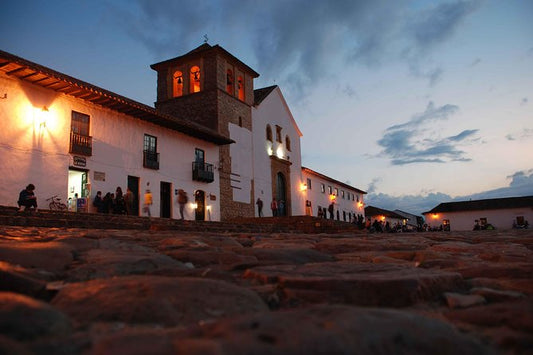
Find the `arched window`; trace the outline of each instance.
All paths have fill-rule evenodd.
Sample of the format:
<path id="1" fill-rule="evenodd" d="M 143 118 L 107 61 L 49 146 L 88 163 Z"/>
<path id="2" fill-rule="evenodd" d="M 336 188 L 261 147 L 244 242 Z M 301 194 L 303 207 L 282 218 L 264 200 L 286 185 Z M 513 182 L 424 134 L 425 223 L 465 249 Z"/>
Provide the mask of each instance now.
<path id="1" fill-rule="evenodd" d="M 271 142 L 273 141 L 272 136 L 272 130 L 270 125 L 267 125 L 266 130 L 266 139 Z"/>
<path id="2" fill-rule="evenodd" d="M 286 148 L 288 151 L 291 151 L 291 142 L 289 136 L 286 136 L 285 138 L 285 142 Z"/>
<path id="3" fill-rule="evenodd" d="M 231 69 L 228 69 L 227 72 L 227 79 L 226 90 L 230 95 L 234 95 L 234 80 L 233 73 Z"/>
<path id="4" fill-rule="evenodd" d="M 173 76 L 173 97 L 179 97 L 183 95 L 183 75 L 181 71 L 176 71 Z"/>
<path id="5" fill-rule="evenodd" d="M 244 77 L 240 76 L 238 78 L 238 98 L 243 101 L 245 100 L 244 82 L 243 78 Z"/>
<path id="6" fill-rule="evenodd" d="M 197 66 L 193 66 L 190 71 L 190 93 L 193 93 L 200 92 L 201 88 L 200 81 L 200 68 Z"/>

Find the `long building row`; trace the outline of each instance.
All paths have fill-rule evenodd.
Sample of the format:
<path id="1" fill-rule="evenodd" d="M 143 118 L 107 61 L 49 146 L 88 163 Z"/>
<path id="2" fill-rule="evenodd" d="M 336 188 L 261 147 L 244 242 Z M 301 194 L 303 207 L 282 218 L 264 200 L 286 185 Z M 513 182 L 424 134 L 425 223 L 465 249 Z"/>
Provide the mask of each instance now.
<path id="1" fill-rule="evenodd" d="M 184 209 L 184 218 L 192 220 L 229 220 L 233 218 L 259 216 L 259 204 L 263 204 L 262 216 L 317 214 L 326 212 L 335 219 L 347 221 L 364 214 L 364 191 L 302 166 L 300 144 L 302 134 L 278 85 L 254 90 L 254 80 L 259 74 L 218 45 L 212 46 L 206 43 L 181 56 L 151 66 L 157 73 L 157 100 L 154 108 L 9 53 L 0 51 L 0 153 L 1 166 L 0 205 L 16 205 L 19 191 L 28 183 L 36 184 L 39 208 L 47 208 L 50 197 L 57 196 L 66 202 L 79 198 L 78 208 L 93 212 L 92 202 L 98 190 L 104 193 L 130 188 L 134 196 L 132 214 L 143 215 L 143 196 L 148 189 L 153 199 L 151 215 L 179 219 L 178 190 L 188 193 L 188 202 Z M 270 207 L 275 198 L 277 206 L 275 213 Z"/>

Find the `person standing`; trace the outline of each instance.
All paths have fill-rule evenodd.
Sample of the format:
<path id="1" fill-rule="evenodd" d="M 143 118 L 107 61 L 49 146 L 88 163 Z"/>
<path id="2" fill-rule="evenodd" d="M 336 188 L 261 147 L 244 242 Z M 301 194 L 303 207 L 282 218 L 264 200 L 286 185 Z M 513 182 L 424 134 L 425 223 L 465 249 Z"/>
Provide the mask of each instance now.
<path id="1" fill-rule="evenodd" d="M 278 216 L 285 216 L 285 204 L 283 200 L 279 200 L 278 205 Z"/>
<path id="2" fill-rule="evenodd" d="M 257 203 L 258 213 L 258 217 L 263 217 L 263 211 L 262 213 L 263 205 L 263 201 L 259 198 L 257 198 L 256 205 Z"/>
<path id="3" fill-rule="evenodd" d="M 127 215 L 131 215 L 133 210 L 134 202 L 134 196 L 130 188 L 128 187 L 126 192 L 124 195 L 124 201 Z"/>
<path id="4" fill-rule="evenodd" d="M 126 213 L 125 203 L 122 190 L 120 186 L 116 188 L 114 202 L 113 214 L 122 214 Z"/>
<path id="5" fill-rule="evenodd" d="M 33 207 L 36 211 L 37 207 L 36 197 L 34 193 L 35 187 L 34 185 L 30 183 L 26 187 L 26 188 L 19 193 L 19 197 L 18 201 L 19 211 L 20 212 L 24 211 L 32 207 Z"/>
<path id="6" fill-rule="evenodd" d="M 273 217 L 276 217 L 278 212 L 278 207 L 277 202 L 275 196 L 272 200 L 271 204 L 271 208 Z"/>
<path id="7" fill-rule="evenodd" d="M 93 201 L 93 205 L 96 209 L 98 213 L 104 213 L 104 203 L 102 197 L 102 192 L 100 191 L 98 191 Z"/>
<path id="8" fill-rule="evenodd" d="M 144 206 L 143 208 L 144 212 L 149 216 L 147 217 L 151 217 L 151 213 L 150 209 L 153 202 L 152 195 L 150 189 L 146 189 L 146 191 L 144 195 Z"/>
<path id="9" fill-rule="evenodd" d="M 184 220 L 184 208 L 188 201 L 188 197 L 186 192 L 182 189 L 179 189 L 178 192 L 178 202 L 179 206 L 180 218 L 182 220 Z"/>

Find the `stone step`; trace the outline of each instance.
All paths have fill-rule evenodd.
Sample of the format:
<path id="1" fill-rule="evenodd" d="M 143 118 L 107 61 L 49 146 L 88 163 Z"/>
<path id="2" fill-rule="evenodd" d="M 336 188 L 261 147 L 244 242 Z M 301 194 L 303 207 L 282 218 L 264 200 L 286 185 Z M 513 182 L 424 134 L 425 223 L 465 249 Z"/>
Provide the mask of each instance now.
<path id="1" fill-rule="evenodd" d="M 195 232 L 240 233 L 332 233 L 358 232 L 357 226 L 344 222 L 321 219 L 309 216 L 247 218 L 240 218 L 225 222 L 179 220 L 154 217 L 150 218 L 144 217 L 108 214 L 53 211 L 40 209 L 30 212 L 18 212 L 17 207 L 5 206 L 0 206 L 0 225 L 11 225 L 22 226 L 105 229 L 167 230 L 181 230 Z"/>

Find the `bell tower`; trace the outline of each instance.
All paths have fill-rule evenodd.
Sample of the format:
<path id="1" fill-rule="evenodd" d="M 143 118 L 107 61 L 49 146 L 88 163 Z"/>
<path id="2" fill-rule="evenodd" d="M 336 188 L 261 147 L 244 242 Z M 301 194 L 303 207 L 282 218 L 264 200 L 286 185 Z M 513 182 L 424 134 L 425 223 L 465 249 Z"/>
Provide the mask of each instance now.
<path id="1" fill-rule="evenodd" d="M 221 219 L 226 220 L 237 217 L 254 217 L 252 138 L 252 106 L 254 102 L 254 94 L 253 81 L 259 74 L 221 47 L 205 43 L 181 56 L 151 65 L 157 73 L 157 99 L 155 106 L 158 111 L 200 124 L 234 140 L 233 144 L 220 147 L 217 167 L 219 170 Z"/>

